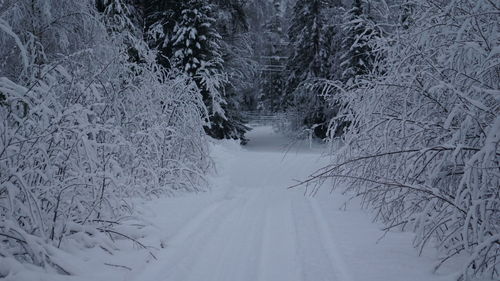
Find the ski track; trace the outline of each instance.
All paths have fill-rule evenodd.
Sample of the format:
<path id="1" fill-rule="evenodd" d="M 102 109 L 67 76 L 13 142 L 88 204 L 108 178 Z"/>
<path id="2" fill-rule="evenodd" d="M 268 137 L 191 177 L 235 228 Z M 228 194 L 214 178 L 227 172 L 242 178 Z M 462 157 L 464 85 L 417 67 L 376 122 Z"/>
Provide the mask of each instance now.
<path id="1" fill-rule="evenodd" d="M 334 241 L 334 235 L 330 230 L 327 223 L 322 211 L 316 202 L 315 198 L 311 198 L 309 202 L 312 209 L 313 217 L 316 223 L 317 227 L 315 232 L 320 236 L 319 239 L 322 243 L 328 257 L 329 264 L 334 270 L 337 275 L 337 280 L 348 281 L 352 281 L 350 274 L 346 269 L 348 268 L 344 262 L 340 251 L 336 245 Z"/>
<path id="2" fill-rule="evenodd" d="M 245 188 L 236 196 L 211 205 L 194 218 L 171 239 L 155 264 L 147 268 L 142 275 L 137 276 L 134 280 L 211 281 L 291 281 L 314 280 L 344 281 L 349 279 L 338 279 L 331 262 L 329 255 L 325 250 L 329 250 L 333 247 L 325 247 L 324 238 L 317 233 L 325 230 L 315 222 L 320 219 L 311 207 L 310 199 L 296 193 L 269 187 Z M 316 271 L 310 272 L 311 268 Z"/>
<path id="3" fill-rule="evenodd" d="M 332 281 L 354 281 L 355 272 L 341 249 L 345 250 L 345 245 L 339 244 L 346 241 L 346 236 L 340 231 L 335 230 L 335 225 L 343 225 L 340 221 L 336 224 L 333 218 L 326 216 L 316 199 L 305 195 L 302 190 L 287 190 L 287 186 L 293 185 L 295 179 L 304 178 L 316 169 L 324 165 L 318 152 L 290 152 L 284 157 L 280 147 L 284 147 L 286 139 L 270 134 L 257 145 L 252 146 L 252 142 L 244 149 L 221 154 L 223 159 L 228 157 L 221 175 L 225 180 L 221 185 L 226 195 L 204 208 L 176 232 L 168 241 L 165 248 L 160 251 L 158 259 L 147 266 L 142 271 L 131 275 L 128 280 L 139 281 Z M 259 146 L 263 146 L 264 150 L 259 150 Z"/>
<path id="4" fill-rule="evenodd" d="M 293 183 L 293 179 L 308 175 L 311 170 L 304 169 L 301 161 L 291 161 L 275 146 L 276 152 L 263 152 L 250 146 L 248 150 L 238 151 L 240 155 L 228 169 L 230 186 L 224 199 L 215 202 L 202 210 L 171 237 L 155 261 L 131 280 L 138 281 L 311 281 L 345 281 L 337 278 L 340 274 L 334 272 L 322 236 L 317 233 L 324 230 L 317 222 L 318 218 L 310 205 L 311 201 L 300 192 L 287 190 L 286 187 Z M 308 161 L 318 158 L 319 154 L 303 154 Z M 300 158 L 296 153 L 289 156 L 294 159 Z M 283 139 L 269 141 L 274 145 Z"/>
<path id="5" fill-rule="evenodd" d="M 271 194 L 267 200 L 266 221 L 263 231 L 264 241 L 262 246 L 261 265 L 259 271 L 261 274 L 257 280 L 264 281 L 279 280 L 300 281 L 300 269 L 297 260 L 297 245 L 295 232 L 294 220 L 292 215 L 291 202 L 287 197 L 283 198 L 281 194 Z"/>

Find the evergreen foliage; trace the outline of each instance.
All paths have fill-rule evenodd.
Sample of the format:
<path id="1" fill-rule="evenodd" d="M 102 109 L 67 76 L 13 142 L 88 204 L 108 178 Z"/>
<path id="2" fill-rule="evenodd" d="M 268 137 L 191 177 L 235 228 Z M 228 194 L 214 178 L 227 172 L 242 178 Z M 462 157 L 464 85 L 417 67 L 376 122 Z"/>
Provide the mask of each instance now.
<path id="1" fill-rule="evenodd" d="M 203 72 L 209 73 L 212 72 L 221 72 L 223 62 L 220 50 L 220 43 L 221 37 L 215 29 L 215 19 L 211 16 L 213 7 L 204 0 L 187 0 L 181 12 L 181 17 L 175 26 L 172 38 L 173 44 L 173 53 L 174 65 L 183 71 L 194 77 Z"/>
<path id="2" fill-rule="evenodd" d="M 280 1 L 274 1 L 274 8 L 273 13 L 269 20 L 264 25 L 264 31 L 262 47 L 263 50 L 261 62 L 262 66 L 261 75 L 261 92 L 259 100 L 260 104 L 260 108 L 270 112 L 278 112 L 283 110 L 283 95 L 285 84 L 285 79 L 284 67 L 287 62 L 283 59 L 288 56 L 288 52 L 286 44 L 287 40 L 286 34 L 284 31 L 285 19 L 281 14 L 281 8 Z"/>
<path id="3" fill-rule="evenodd" d="M 244 139 L 244 134 L 248 129 L 245 125 L 237 108 L 242 94 L 231 91 L 232 87 L 233 77 L 226 68 L 232 62 L 225 62 L 223 58 L 233 59 L 228 53 L 233 46 L 228 37 L 224 38 L 220 35 L 219 30 L 226 32 L 230 31 L 241 32 L 238 27 L 245 28 L 244 15 L 242 8 L 234 1 L 219 1 L 215 4 L 205 0 L 185 0 L 172 3 L 168 1 L 149 1 L 146 8 L 148 37 L 151 46 L 159 51 L 158 62 L 168 68 L 177 68 L 191 76 L 201 91 L 203 100 L 209 111 L 209 117 L 206 121 L 205 131 L 211 136 L 220 139 L 225 138 Z M 223 13 L 228 12 L 230 16 L 220 21 L 216 17 L 215 9 Z"/>
<path id="4" fill-rule="evenodd" d="M 374 24 L 369 21 L 369 17 L 365 14 L 363 9 L 362 0 L 354 0 L 351 9 L 345 14 L 344 21 L 345 23 L 343 27 L 345 35 L 345 39 L 343 41 L 343 48 L 346 52 L 342 57 L 341 67 L 343 68 L 342 78 L 341 79 L 346 82 L 351 79 L 356 79 L 356 77 L 369 74 L 373 68 L 374 65 L 375 55 L 370 43 L 374 41 L 378 35 L 374 27 Z"/>
<path id="5" fill-rule="evenodd" d="M 439 249 L 440 260 L 435 269 L 459 256 L 466 256 L 458 279 L 500 279 L 500 66 L 500 43 L 499 6 L 492 0 L 351 0 L 352 7 L 347 12 L 337 0 L 0 0 L 0 260 L 13 261 L 69 275 L 62 258 L 72 249 L 98 247 L 111 254 L 116 250 L 115 240 L 125 238 L 142 245 L 128 234 L 137 230 L 133 200 L 203 190 L 205 174 L 212 169 L 207 135 L 217 139 L 238 139 L 244 144 L 247 130 L 241 110 L 256 108 L 259 94 L 260 109 L 276 112 L 286 111 L 292 120 L 288 130 L 331 141 L 333 162 L 302 183 L 333 179 L 335 186 L 362 198 L 364 206 L 375 209 L 375 218 L 386 224 L 388 230 L 414 231 L 415 245 L 421 251 L 431 244 Z"/>
<path id="6" fill-rule="evenodd" d="M 384 36 L 365 37 L 374 33 L 363 23 L 359 0 L 354 2 L 354 7 L 349 14 L 353 20 L 347 25 L 356 40 L 349 44 L 347 81 L 331 81 L 326 91 L 332 90 L 338 102 L 344 105 L 339 115 L 351 122 L 351 126 L 342 139 L 343 147 L 335 147 L 332 164 L 317 173 L 315 179 L 335 178 L 334 186 L 347 186 L 346 191 L 361 196 L 364 205 L 375 210 L 376 218 L 387 225 L 387 230 L 400 229 L 415 232 L 415 245 L 421 253 L 427 246 L 436 246 L 440 252 L 440 259 L 434 270 L 451 261 L 464 261 L 458 280 L 499 280 L 500 232 L 500 197 L 498 165 L 500 161 L 500 85 L 498 48 L 499 44 L 498 6 L 488 0 L 469 0 L 447 1 L 420 0 L 416 1 L 398 1 L 385 9 L 379 9 L 380 24 L 387 27 Z M 374 49 L 384 54 L 384 59 L 373 61 L 368 54 Z"/>
<path id="7" fill-rule="evenodd" d="M 287 75 L 284 96 L 284 106 L 290 111 L 294 112 L 296 120 L 292 126 L 298 128 L 313 129 L 316 136 L 325 139 L 328 127 L 327 123 L 334 113 L 328 106 L 328 102 L 322 94 L 321 90 L 310 85 L 321 79 L 328 79 L 334 76 L 335 70 L 332 66 L 332 54 L 341 50 L 331 49 L 336 45 L 331 40 L 331 35 L 339 26 L 331 22 L 331 10 L 339 5 L 337 1 L 327 0 L 298 0 L 294 6 L 292 19 L 288 34 L 290 42 L 291 55 L 286 68 Z"/>
<path id="8" fill-rule="evenodd" d="M 254 50 L 250 37 L 248 20 L 246 11 L 243 2 L 238 0 L 220 0 L 215 1 L 218 12 L 216 16 L 216 27 L 222 38 L 220 42 L 223 61 L 223 68 L 227 76 L 228 81 L 224 86 L 224 98 L 225 102 L 222 106 L 225 113 L 226 119 L 219 121 L 221 128 L 219 134 L 219 138 L 223 138 L 240 139 L 242 143 L 246 143 L 245 133 L 250 129 L 245 125 L 246 121 L 242 114 L 242 110 L 247 109 L 251 109 L 252 100 L 258 84 L 256 80 L 257 72 L 257 65 L 254 59 Z"/>
<path id="9" fill-rule="evenodd" d="M 183 5 L 184 1 L 172 0 L 145 0 L 144 3 L 145 25 L 145 35 L 148 43 L 151 48 L 158 51 L 157 60 L 163 66 L 168 69 L 172 68 L 171 61 L 174 54 L 173 40 L 174 30 L 182 16 Z"/>

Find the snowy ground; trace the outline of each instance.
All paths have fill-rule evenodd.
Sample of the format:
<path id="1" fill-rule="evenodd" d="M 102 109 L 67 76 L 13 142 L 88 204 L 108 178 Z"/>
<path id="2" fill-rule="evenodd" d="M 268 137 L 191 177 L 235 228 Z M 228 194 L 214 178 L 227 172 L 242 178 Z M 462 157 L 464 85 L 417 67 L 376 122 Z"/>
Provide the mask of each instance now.
<path id="1" fill-rule="evenodd" d="M 109 255 L 98 249 L 85 249 L 79 255 L 78 266 L 73 266 L 73 271 L 77 276 L 71 278 L 45 273 L 36 274 L 38 280 L 175 281 L 391 281 L 453 280 L 453 276 L 431 273 L 436 254 L 429 250 L 421 256 L 411 247 L 412 235 L 407 233 L 390 233 L 382 240 L 378 241 L 382 234 L 379 225 L 372 223 L 368 215 L 355 204 L 349 205 L 344 211 L 342 204 L 346 198 L 336 193 L 330 194 L 326 186 L 315 199 L 303 194 L 304 190 L 289 190 L 285 188 L 326 163 L 326 159 L 321 158 L 319 144 L 298 143 L 290 147 L 286 138 L 274 133 L 270 127 L 257 127 L 248 136 L 251 142 L 243 148 L 233 142 L 224 142 L 213 146 L 213 155 L 218 167 L 218 176 L 213 178 L 213 186 L 210 192 L 173 198 L 164 198 L 149 202 L 136 204 L 142 216 L 151 223 L 136 233 L 142 243 L 151 247 L 146 250 L 131 246 L 130 241 L 123 241 L 122 249 Z M 33 280 L 33 275 L 14 270 L 7 280 Z"/>

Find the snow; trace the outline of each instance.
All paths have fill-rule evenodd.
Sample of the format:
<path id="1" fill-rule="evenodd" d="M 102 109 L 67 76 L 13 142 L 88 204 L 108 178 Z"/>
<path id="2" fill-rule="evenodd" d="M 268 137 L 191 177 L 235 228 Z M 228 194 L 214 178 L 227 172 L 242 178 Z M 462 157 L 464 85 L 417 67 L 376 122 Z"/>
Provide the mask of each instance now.
<path id="1" fill-rule="evenodd" d="M 380 225 L 371 222 L 370 215 L 360 210 L 356 201 L 344 208 L 345 196 L 337 193 L 333 193 L 325 186 L 316 197 L 310 197 L 301 189 L 286 188 L 329 162 L 322 157 L 319 143 L 312 146 L 307 142 L 296 142 L 294 146 L 287 146 L 287 138 L 274 132 L 270 126 L 255 127 L 248 136 L 250 140 L 247 146 L 241 147 L 233 141 L 223 141 L 212 144 L 212 155 L 219 171 L 211 180 L 212 188 L 207 192 L 154 200 L 150 202 L 136 202 L 140 217 L 147 224 L 137 232 L 137 237 L 148 249 L 135 248 L 130 241 L 118 241 L 119 250 L 110 255 L 99 249 L 83 249 L 73 253 L 79 257 L 66 257 L 67 263 L 77 265 L 76 276 L 55 276 L 51 273 L 22 270 L 14 260 L 0 260 L 0 274 L 5 274 L 7 262 L 13 264 L 11 273 L 6 277 L 5 281 L 43 280 L 170 281 L 348 281 L 422 281 L 452 281 L 455 276 L 432 272 L 433 265 L 438 260 L 434 251 L 425 251 L 421 257 L 411 246 L 413 234 L 392 232 L 379 241 L 383 234 Z"/>

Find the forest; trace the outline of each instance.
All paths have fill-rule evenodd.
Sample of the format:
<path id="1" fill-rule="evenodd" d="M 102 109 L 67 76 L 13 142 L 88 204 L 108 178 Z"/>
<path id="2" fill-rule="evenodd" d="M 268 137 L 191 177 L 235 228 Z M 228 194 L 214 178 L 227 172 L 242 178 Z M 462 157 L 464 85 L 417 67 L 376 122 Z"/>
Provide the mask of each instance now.
<path id="1" fill-rule="evenodd" d="M 110 254 L 120 247 L 119 240 L 132 241 L 139 249 L 149 247 L 133 234 L 135 226 L 129 220 L 137 215 L 136 202 L 210 192 L 210 177 L 219 170 L 211 152 L 214 143 L 232 140 L 243 147 L 250 142 L 250 115 L 278 115 L 285 121 L 273 127 L 292 140 L 311 139 L 324 144 L 328 163 L 292 185 L 282 187 L 318 196 L 324 187 L 354 197 L 386 231 L 413 232 L 412 244 L 418 254 L 428 248 L 437 249 L 439 258 L 431 272 L 448 263 L 460 263 L 461 269 L 453 280 L 500 280 L 500 3 L 494 0 L 0 0 L 0 279 L 8 277 L 15 268 L 37 268 L 64 276 L 74 275 L 62 262 L 63 255 L 78 255 L 77 248 L 100 248 Z"/>

